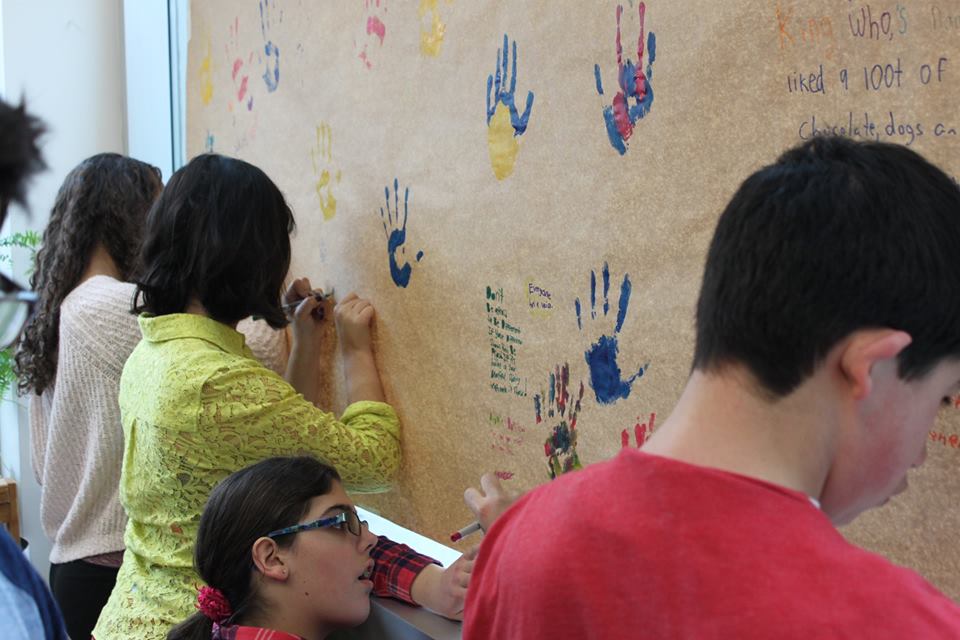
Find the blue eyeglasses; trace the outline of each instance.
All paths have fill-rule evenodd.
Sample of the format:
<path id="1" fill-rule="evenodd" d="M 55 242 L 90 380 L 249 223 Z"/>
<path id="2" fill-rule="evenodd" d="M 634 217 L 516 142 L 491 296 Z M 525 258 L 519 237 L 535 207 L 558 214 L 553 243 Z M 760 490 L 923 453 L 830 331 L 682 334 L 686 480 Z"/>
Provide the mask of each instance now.
<path id="1" fill-rule="evenodd" d="M 272 538 L 314 529 L 333 527 L 339 527 L 343 529 L 344 525 L 350 533 L 359 537 L 362 532 L 362 526 L 367 525 L 367 521 L 361 521 L 355 511 L 351 510 L 347 510 L 335 516 L 319 519 L 315 521 L 301 524 L 294 525 L 267 533 L 266 537 Z"/>

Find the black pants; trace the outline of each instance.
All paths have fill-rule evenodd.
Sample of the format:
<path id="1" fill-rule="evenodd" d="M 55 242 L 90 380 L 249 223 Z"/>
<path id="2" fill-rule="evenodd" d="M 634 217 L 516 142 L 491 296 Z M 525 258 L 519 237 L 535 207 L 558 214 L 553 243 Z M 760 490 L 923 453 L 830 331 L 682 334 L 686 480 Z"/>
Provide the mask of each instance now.
<path id="1" fill-rule="evenodd" d="M 70 639 L 79 640 L 86 640 L 90 638 L 101 611 L 105 605 L 116 582 L 119 569 L 92 564 L 81 560 L 71 562 L 50 565 L 50 586 L 64 619 Z"/>

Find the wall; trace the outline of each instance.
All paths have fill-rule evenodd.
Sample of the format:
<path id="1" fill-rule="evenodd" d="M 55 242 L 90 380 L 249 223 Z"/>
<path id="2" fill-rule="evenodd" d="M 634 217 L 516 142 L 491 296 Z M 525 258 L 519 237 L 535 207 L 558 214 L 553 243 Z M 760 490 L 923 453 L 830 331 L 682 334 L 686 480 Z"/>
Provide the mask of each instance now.
<path id="1" fill-rule="evenodd" d="M 254 162 L 280 186 L 297 217 L 292 271 L 341 296 L 355 289 L 377 306 L 377 357 L 388 397 L 402 419 L 404 465 L 393 493 L 361 497 L 361 504 L 439 541 L 469 519 L 461 495 L 485 471 L 495 470 L 512 488 L 528 489 L 567 469 L 607 459 L 625 446 L 638 447 L 667 416 L 690 374 L 694 310 L 706 249 L 721 209 L 744 177 L 818 130 L 909 145 L 957 176 L 960 141 L 956 81 L 960 26 L 957 5 L 939 0 L 899 2 L 649 0 L 588 2 L 457 0 L 320 2 L 207 0 L 192 3 L 188 96 L 188 151 L 213 150 Z M 844 531 L 852 539 L 920 571 L 953 597 L 960 597 L 960 555 L 954 548 L 960 513 L 952 503 L 959 486 L 960 409 L 946 409 L 931 435 L 930 460 L 911 477 L 911 490 Z M 323 406 L 341 409 L 345 395 L 337 388 L 322 392 Z M 624 487 L 608 499 L 626 500 L 645 487 Z"/>

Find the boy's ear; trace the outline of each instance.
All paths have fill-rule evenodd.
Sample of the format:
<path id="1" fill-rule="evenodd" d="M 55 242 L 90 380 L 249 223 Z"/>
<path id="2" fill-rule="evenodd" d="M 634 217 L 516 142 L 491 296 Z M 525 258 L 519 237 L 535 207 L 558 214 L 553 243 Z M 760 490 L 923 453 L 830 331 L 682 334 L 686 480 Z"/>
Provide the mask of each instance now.
<path id="1" fill-rule="evenodd" d="M 265 577 L 282 582 L 286 581 L 289 573 L 287 565 L 276 542 L 272 539 L 267 537 L 260 537 L 254 543 L 251 550 L 251 558 L 258 571 Z"/>
<path id="2" fill-rule="evenodd" d="M 905 332 L 891 329 L 872 329 L 857 331 L 849 337 L 839 356 L 840 371 L 849 385 L 854 398 L 861 399 L 869 395 L 873 389 L 874 380 L 873 376 L 875 365 L 895 359 L 912 341 L 911 336 Z"/>

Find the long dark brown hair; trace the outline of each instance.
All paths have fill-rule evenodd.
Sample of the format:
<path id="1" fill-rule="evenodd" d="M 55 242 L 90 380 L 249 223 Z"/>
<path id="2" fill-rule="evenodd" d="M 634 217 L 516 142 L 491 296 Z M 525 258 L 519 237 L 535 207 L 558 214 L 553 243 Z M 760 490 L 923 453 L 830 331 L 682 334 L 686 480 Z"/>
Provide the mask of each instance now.
<path id="1" fill-rule="evenodd" d="M 77 285 L 97 245 L 102 244 L 115 263 L 123 280 L 129 280 L 133 275 L 148 210 L 162 187 L 159 170 L 149 164 L 114 153 L 104 153 L 87 158 L 69 173 L 59 190 L 36 259 L 36 269 L 29 283 L 39 297 L 34 314 L 24 329 L 15 357 L 15 368 L 20 393 L 31 391 L 40 395 L 55 379 L 59 334 L 60 307 L 64 299 Z"/>
<path id="2" fill-rule="evenodd" d="M 334 481 L 341 480 L 335 469 L 310 456 L 269 458 L 229 475 L 214 488 L 201 515 L 194 552 L 194 567 L 205 583 L 223 593 L 232 609 L 231 623 L 240 624 L 256 612 L 259 604 L 254 587 L 253 575 L 256 570 L 251 558 L 253 543 L 268 532 L 296 524 L 308 512 L 312 498 L 330 493 Z M 199 611 L 173 628 L 167 635 L 167 640 L 210 640 L 212 631 L 212 620 Z M 293 543 L 294 535 L 276 538 L 277 545 L 285 547 Z"/>

